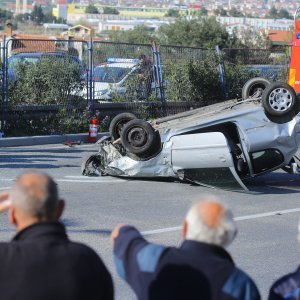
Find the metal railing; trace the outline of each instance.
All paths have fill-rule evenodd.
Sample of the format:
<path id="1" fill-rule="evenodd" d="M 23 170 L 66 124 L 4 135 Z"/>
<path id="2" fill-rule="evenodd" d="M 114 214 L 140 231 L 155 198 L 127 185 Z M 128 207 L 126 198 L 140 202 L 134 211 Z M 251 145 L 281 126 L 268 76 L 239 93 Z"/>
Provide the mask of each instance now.
<path id="1" fill-rule="evenodd" d="M 90 41 L 90 42 L 71 40 L 35 40 L 12 39 L 2 41 L 1 48 L 2 67 L 1 78 L 1 100 L 0 104 L 1 116 L 0 130 L 7 136 L 54 134 L 87 131 L 89 118 L 95 115 L 102 119 L 106 116 L 111 117 L 122 111 L 131 111 L 143 118 L 154 118 L 173 114 L 231 98 L 239 97 L 243 85 L 250 77 L 261 76 L 272 80 L 285 79 L 288 65 L 287 55 L 283 52 L 251 49 L 225 49 L 218 51 L 211 49 L 158 45 L 154 42 L 148 45 Z M 107 127 L 108 122 L 102 125 Z"/>

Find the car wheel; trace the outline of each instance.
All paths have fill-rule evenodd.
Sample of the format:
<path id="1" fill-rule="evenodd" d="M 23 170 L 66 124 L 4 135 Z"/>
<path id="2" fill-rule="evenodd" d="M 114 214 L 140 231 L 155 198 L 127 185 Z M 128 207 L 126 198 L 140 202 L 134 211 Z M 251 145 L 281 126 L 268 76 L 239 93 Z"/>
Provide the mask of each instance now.
<path id="1" fill-rule="evenodd" d="M 298 113 L 298 106 L 296 100 L 296 94 L 293 88 L 287 84 L 282 82 L 276 82 L 271 84 L 267 87 L 263 93 L 262 98 L 262 104 L 265 110 L 269 115 L 274 116 L 284 116 L 288 115 L 292 113 Z"/>
<path id="2" fill-rule="evenodd" d="M 260 77 L 256 77 L 258 78 L 253 78 L 247 81 L 243 87 L 242 90 L 242 99 L 245 100 L 251 98 L 257 98 L 262 96 L 263 92 L 270 83 L 268 80 Z"/>
<path id="3" fill-rule="evenodd" d="M 144 155 L 151 156 L 154 151 L 160 144 L 160 135 L 158 139 L 157 133 L 152 126 L 148 122 L 138 119 L 134 119 L 127 123 L 124 127 L 121 133 L 121 141 L 123 146 L 128 152 L 139 155 L 146 156 Z"/>
<path id="4" fill-rule="evenodd" d="M 121 134 L 121 132 L 125 124 L 130 121 L 137 118 L 134 114 L 130 113 L 122 113 L 120 114 L 119 114 L 113 118 L 110 124 L 109 129 L 110 134 L 114 141 L 120 138 Z"/>

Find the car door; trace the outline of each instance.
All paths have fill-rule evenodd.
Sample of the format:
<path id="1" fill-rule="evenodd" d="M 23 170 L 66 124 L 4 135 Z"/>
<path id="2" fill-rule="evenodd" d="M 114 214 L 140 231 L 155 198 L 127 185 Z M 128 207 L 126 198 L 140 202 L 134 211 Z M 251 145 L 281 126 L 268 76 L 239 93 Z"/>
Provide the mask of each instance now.
<path id="1" fill-rule="evenodd" d="M 186 180 L 206 186 L 215 187 L 232 190 L 248 190 L 237 173 L 235 167 L 235 163 L 230 152 L 229 144 L 225 136 L 220 132 L 210 132 L 206 133 L 201 133 L 181 135 L 171 137 L 170 141 L 172 142 L 171 158 L 173 171 Z"/>

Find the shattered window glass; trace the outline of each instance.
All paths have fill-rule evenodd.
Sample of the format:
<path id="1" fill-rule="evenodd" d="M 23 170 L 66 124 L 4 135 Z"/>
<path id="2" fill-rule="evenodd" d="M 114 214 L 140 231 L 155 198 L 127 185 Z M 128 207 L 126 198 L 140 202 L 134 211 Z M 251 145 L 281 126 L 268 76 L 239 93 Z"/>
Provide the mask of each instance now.
<path id="1" fill-rule="evenodd" d="M 184 176 L 185 180 L 190 181 L 202 185 L 211 187 L 215 187 L 228 190 L 239 191 L 244 191 L 244 189 L 239 183 L 232 173 L 230 169 L 226 167 L 224 168 L 214 168 L 192 169 L 184 169 Z"/>

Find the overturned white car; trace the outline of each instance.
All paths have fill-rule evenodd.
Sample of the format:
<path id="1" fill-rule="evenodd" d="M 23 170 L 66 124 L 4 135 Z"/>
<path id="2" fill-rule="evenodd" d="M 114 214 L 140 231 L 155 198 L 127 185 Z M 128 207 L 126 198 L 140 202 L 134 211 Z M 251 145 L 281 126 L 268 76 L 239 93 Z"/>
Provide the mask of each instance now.
<path id="1" fill-rule="evenodd" d="M 111 136 L 102 138 L 98 143 L 100 147 L 99 152 L 84 161 L 82 171 L 84 175 L 95 174 L 128 177 L 170 177 L 203 185 L 237 190 L 241 189 L 248 190 L 244 182 L 249 178 L 282 168 L 291 173 L 297 173 L 299 169 L 296 154 L 300 141 L 300 122 L 299 105 L 294 90 L 284 83 L 274 83 L 267 87 L 261 97 L 241 101 L 232 100 L 216 104 L 148 122 L 136 118 L 133 114 L 124 113 L 117 116 L 111 121 L 110 132 Z"/>

